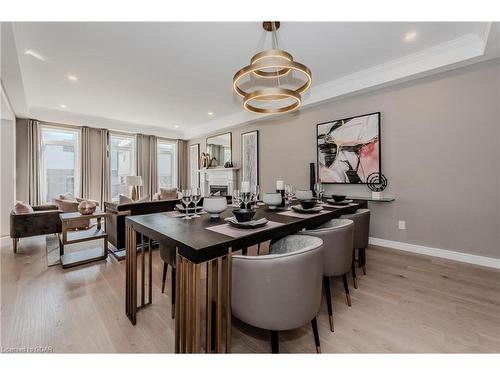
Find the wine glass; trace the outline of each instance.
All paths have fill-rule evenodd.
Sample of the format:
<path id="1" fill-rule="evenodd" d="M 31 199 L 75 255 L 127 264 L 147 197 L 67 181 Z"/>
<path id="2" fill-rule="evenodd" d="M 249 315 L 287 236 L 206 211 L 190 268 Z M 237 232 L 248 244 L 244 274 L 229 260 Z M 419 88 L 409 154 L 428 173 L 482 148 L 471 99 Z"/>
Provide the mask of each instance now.
<path id="1" fill-rule="evenodd" d="M 189 221 L 191 218 L 189 215 L 189 205 L 191 202 L 191 190 L 182 190 L 182 201 L 185 205 L 186 209 L 186 215 L 182 218 Z"/>
<path id="2" fill-rule="evenodd" d="M 316 194 L 316 198 L 318 202 L 321 202 L 322 200 L 323 192 L 323 188 L 321 182 L 320 183 L 319 181 L 314 184 L 314 190 Z"/>
<path id="3" fill-rule="evenodd" d="M 249 207 L 249 203 L 251 202 L 252 198 L 252 194 L 249 192 L 244 192 L 242 193 L 241 194 L 241 199 L 243 203 L 243 207 L 244 209 L 248 209 Z"/>
<path id="4" fill-rule="evenodd" d="M 289 184 L 288 184 L 286 185 L 285 186 L 285 192 L 286 204 L 289 205 L 290 205 L 294 196 L 295 192 L 295 188 L 293 185 Z"/>
<path id="5" fill-rule="evenodd" d="M 258 198 L 259 200 L 260 189 L 259 185 L 255 185 L 251 187 L 252 201 L 252 205 L 256 207 L 257 206 Z"/>
<path id="6" fill-rule="evenodd" d="M 194 216 L 193 214 L 192 218 L 198 218 L 201 216 L 196 213 L 198 201 L 199 202 L 201 199 L 201 189 L 197 187 L 191 189 L 191 201 L 194 202 L 195 205 L 194 210 Z"/>
<path id="7" fill-rule="evenodd" d="M 234 206 L 239 207 L 240 203 L 240 190 L 236 190 L 238 189 L 234 190 L 233 189 L 232 198 L 232 205 L 236 205 Z"/>

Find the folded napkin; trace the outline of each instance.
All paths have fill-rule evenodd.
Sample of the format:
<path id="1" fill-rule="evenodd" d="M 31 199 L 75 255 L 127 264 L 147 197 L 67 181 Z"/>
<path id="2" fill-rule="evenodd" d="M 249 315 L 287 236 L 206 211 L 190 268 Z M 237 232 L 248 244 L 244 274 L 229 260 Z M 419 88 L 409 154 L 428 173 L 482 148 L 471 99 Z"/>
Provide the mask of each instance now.
<path id="1" fill-rule="evenodd" d="M 234 217 L 229 217 L 224 220 L 226 221 L 238 224 L 241 224 L 250 226 L 254 226 L 263 224 L 268 222 L 269 221 L 265 218 L 262 218 L 257 220 L 253 220 L 245 222 L 238 222 L 236 218 Z"/>

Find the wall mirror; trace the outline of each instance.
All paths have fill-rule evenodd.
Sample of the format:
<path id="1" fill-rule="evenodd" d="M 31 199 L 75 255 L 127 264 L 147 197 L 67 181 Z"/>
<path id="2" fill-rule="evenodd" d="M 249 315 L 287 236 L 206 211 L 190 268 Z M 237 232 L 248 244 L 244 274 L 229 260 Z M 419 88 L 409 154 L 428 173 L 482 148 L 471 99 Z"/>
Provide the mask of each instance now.
<path id="1" fill-rule="evenodd" d="M 232 161 L 232 137 L 231 133 L 226 133 L 206 138 L 206 149 L 208 154 L 211 158 L 215 158 L 211 165 L 212 167 L 217 166 L 224 166 L 225 163 Z"/>

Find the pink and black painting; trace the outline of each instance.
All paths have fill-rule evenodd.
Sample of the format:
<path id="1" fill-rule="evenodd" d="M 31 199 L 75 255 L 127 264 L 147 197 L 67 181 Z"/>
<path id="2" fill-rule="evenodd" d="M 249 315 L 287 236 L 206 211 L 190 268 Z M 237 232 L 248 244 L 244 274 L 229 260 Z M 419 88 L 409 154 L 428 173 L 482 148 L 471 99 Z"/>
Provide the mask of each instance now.
<path id="1" fill-rule="evenodd" d="M 373 172 L 381 173 L 380 150 L 380 112 L 317 124 L 317 141 L 318 175 L 321 182 L 326 184 L 332 183 L 363 184 L 367 182 L 367 177 Z"/>

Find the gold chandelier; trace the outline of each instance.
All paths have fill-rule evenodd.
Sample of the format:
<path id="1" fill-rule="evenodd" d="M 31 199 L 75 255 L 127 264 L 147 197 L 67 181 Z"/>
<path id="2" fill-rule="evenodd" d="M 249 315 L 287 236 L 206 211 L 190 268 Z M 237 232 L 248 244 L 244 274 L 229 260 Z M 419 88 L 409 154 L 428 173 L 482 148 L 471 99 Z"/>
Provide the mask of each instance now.
<path id="1" fill-rule="evenodd" d="M 233 88 L 236 93 L 243 98 L 243 107 L 251 112 L 270 114 L 290 112 L 298 108 L 302 102 L 302 94 L 308 90 L 312 82 L 312 74 L 308 67 L 295 61 L 290 53 L 279 49 L 276 33 L 280 26 L 280 21 L 267 21 L 262 23 L 264 30 L 272 33 L 272 48 L 258 53 L 251 58 L 250 64 L 239 70 L 233 77 Z M 255 87 L 251 89 L 243 89 L 241 81 L 245 77 L 249 79 L 246 85 L 257 86 L 255 81 L 262 78 L 265 83 L 264 87 Z M 293 73 L 299 73 L 305 80 L 296 81 Z M 274 85 L 269 87 L 269 82 Z"/>

